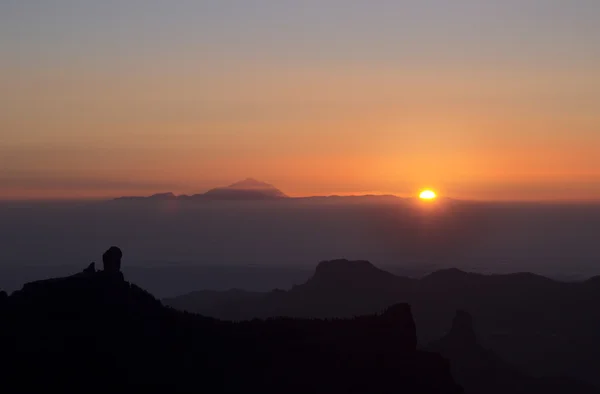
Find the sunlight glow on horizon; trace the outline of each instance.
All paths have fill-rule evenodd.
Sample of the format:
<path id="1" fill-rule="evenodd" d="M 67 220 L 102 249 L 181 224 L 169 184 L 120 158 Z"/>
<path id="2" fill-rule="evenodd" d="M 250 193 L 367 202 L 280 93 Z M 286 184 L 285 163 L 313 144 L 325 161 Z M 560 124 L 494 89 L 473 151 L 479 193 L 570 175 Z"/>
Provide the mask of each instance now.
<path id="1" fill-rule="evenodd" d="M 427 200 L 429 201 L 433 200 L 437 198 L 437 194 L 433 191 L 428 189 L 426 190 L 424 190 L 420 193 L 419 198 L 423 200 Z"/>
<path id="2" fill-rule="evenodd" d="M 81 2 L 74 8 L 68 1 L 0 2 L 0 53 L 4 54 L 0 77 L 0 199 L 55 198 L 98 198 L 159 193 L 194 194 L 252 176 L 271 183 L 292 196 L 386 194 L 415 198 L 422 185 L 433 185 L 445 197 L 485 200 L 600 200 L 600 51 L 600 1 L 574 0 L 567 2 L 508 0 L 427 0 L 416 2 L 346 2 L 341 0 L 196 2 L 190 1 L 124 0 L 117 2 Z"/>

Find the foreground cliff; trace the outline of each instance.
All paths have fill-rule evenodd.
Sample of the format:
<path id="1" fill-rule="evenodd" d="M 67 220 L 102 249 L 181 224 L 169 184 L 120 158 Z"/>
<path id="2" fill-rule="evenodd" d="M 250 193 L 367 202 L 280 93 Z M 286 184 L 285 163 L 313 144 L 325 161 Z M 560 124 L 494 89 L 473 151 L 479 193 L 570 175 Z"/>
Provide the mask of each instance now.
<path id="1" fill-rule="evenodd" d="M 0 338 L 4 362 L 0 378 L 5 392 L 28 392 L 58 389 L 65 392 L 116 391 L 149 389 L 155 392 L 268 393 L 458 393 L 463 390 L 452 380 L 449 363 L 438 354 L 417 350 L 416 330 L 409 305 L 403 304 L 392 306 L 380 314 L 342 320 L 273 319 L 231 323 L 176 311 L 164 306 L 151 295 L 138 287 L 125 281 L 120 271 L 120 253 L 106 258 L 104 270 L 97 272 L 93 264 L 81 273 L 68 277 L 31 283 L 0 301 L 1 326 Z"/>

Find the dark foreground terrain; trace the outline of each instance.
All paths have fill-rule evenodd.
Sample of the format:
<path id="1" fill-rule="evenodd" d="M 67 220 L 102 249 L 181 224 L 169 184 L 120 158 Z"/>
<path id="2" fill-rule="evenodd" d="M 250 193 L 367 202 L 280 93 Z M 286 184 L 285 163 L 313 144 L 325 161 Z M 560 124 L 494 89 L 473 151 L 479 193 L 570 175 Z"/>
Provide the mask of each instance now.
<path id="1" fill-rule="evenodd" d="M 504 275 L 486 275 L 463 272 L 455 269 L 441 270 L 419 279 L 397 276 L 382 270 L 365 261 L 334 260 L 320 263 L 309 280 L 288 290 L 275 290 L 265 293 L 236 290 L 221 292 L 200 291 L 164 300 L 166 304 L 176 308 L 222 319 L 237 320 L 283 316 L 299 318 L 341 318 L 373 313 L 396 303 L 410 303 L 415 320 L 420 344 L 425 346 L 443 336 L 457 310 L 467 311 L 473 318 L 473 329 L 481 345 L 532 376 L 569 376 L 600 386 L 600 310 L 597 306 L 600 295 L 600 276 L 579 282 L 560 282 L 529 273 L 520 273 Z"/>
<path id="2" fill-rule="evenodd" d="M 0 293 L 0 342 L 4 364 L 0 370 L 3 392 L 34 392 L 59 390 L 63 392 L 136 392 L 140 390 L 158 392 L 265 393 L 598 393 L 594 387 L 570 379 L 532 378 L 477 344 L 470 314 L 460 311 L 456 315 L 450 331 L 426 350 L 417 349 L 417 333 L 410 306 L 405 303 L 390 304 L 379 313 L 344 319 L 275 318 L 237 322 L 222 321 L 165 307 L 149 293 L 125 280 L 121 272 L 119 261 L 105 261 L 105 269 L 97 272 L 93 264 L 82 272 L 71 276 L 29 283 L 11 295 Z"/>
<path id="3" fill-rule="evenodd" d="M 69 277 L 31 283 L 8 297 L 4 294 L 0 302 L 2 354 L 5 363 L 1 371 L 2 392 L 29 392 L 59 390 L 63 392 L 130 391 L 143 389 L 162 392 L 259 393 L 458 393 L 463 391 L 452 379 L 449 363 L 438 354 L 417 350 L 416 332 L 409 305 L 393 305 L 381 314 L 346 320 L 275 319 L 237 323 L 229 323 L 169 309 L 144 290 L 125 281 L 120 272 L 94 271 L 91 266 L 85 272 Z"/>

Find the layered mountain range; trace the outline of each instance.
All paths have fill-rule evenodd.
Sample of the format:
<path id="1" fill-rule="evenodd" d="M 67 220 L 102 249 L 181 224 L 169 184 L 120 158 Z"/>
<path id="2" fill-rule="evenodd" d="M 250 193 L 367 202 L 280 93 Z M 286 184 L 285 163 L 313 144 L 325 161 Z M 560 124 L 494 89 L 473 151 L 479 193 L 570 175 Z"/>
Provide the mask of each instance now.
<path id="1" fill-rule="evenodd" d="M 580 282 L 560 282 L 530 273 L 519 273 L 504 275 L 487 275 L 464 272 L 456 269 L 441 270 L 419 279 L 398 276 L 382 270 L 366 261 L 335 260 L 320 263 L 309 280 L 288 290 L 275 290 L 263 293 L 238 290 L 219 292 L 200 291 L 164 300 L 167 305 L 180 309 L 231 320 L 287 316 L 299 318 L 341 318 L 372 313 L 395 303 L 407 303 L 411 305 L 418 329 L 419 342 L 424 346 L 445 335 L 448 324 L 458 309 L 470 313 L 476 322 L 477 335 L 481 344 L 531 376 L 569 376 L 599 384 L 600 368 L 594 360 L 600 352 L 600 312 L 595 305 L 600 296 L 600 278 L 596 277 Z"/>
<path id="2" fill-rule="evenodd" d="M 597 299 L 598 277 L 582 283 L 560 283 L 530 274 L 484 276 L 453 270 L 439 271 L 420 280 L 395 276 L 364 261 L 335 260 L 319 263 L 312 278 L 288 291 L 276 290 L 268 293 L 228 292 L 202 292 L 163 301 L 179 309 L 204 311 L 202 315 L 170 308 L 139 287 L 126 281 L 120 270 L 120 250 L 112 247 L 105 255 L 104 270 L 97 270 L 94 264 L 75 275 L 29 283 L 9 296 L 0 291 L 0 343 L 6 363 L 0 371 L 4 392 L 27 392 L 58 389 L 64 392 L 149 390 L 153 392 L 179 392 L 350 393 L 549 393 L 590 394 L 600 392 L 596 386 L 569 377 L 569 373 L 548 374 L 555 350 L 583 376 L 593 381 L 597 348 L 589 334 L 597 331 L 596 311 L 588 306 Z M 547 371 L 538 375 L 508 360 L 479 340 L 482 333 L 490 339 L 489 329 L 502 331 L 506 349 L 522 348 L 526 354 L 527 342 L 538 335 L 546 339 L 534 362 Z M 422 331 L 434 323 L 445 331 L 453 318 L 450 330 L 424 345 Z M 531 307 L 544 305 L 551 295 L 562 304 L 552 304 L 536 313 Z M 588 347 L 588 368 L 581 365 L 582 344 Z M 290 316 L 245 320 L 246 316 Z M 218 320 L 204 315 L 218 315 L 239 321 Z M 585 320 L 574 320 L 579 313 Z M 36 379 L 21 379 L 26 374 Z M 453 309 L 459 304 L 466 309 Z M 314 318 L 338 316 L 334 319 Z"/>
<path id="3" fill-rule="evenodd" d="M 448 362 L 438 354 L 417 349 L 416 331 L 409 304 L 392 305 L 377 314 L 341 320 L 291 319 L 284 318 L 233 323 L 177 311 L 166 307 L 144 290 L 126 281 L 118 269 L 106 267 L 98 272 L 92 264 L 82 272 L 71 276 L 29 283 L 9 296 L 0 292 L 0 344 L 4 361 L 0 374 L 3 393 L 56 391 L 71 393 L 92 392 L 118 392 L 303 393 L 423 393 L 458 394 L 463 390 L 452 378 Z"/>

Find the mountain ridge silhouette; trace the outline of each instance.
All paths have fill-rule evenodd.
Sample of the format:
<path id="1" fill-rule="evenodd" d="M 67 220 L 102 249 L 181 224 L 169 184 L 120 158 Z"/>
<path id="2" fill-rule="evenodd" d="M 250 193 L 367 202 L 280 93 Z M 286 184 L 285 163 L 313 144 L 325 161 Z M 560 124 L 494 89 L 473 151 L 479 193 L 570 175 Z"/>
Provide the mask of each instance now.
<path id="1" fill-rule="evenodd" d="M 76 275 L 27 283 L 23 288 L 0 300 L 0 342 L 6 362 L 0 370 L 3 392 L 30 392 L 43 389 L 67 392 L 127 392 L 131 390 L 147 390 L 153 392 L 282 393 L 386 393 L 407 392 L 459 394 L 463 390 L 452 379 L 448 362 L 437 354 L 417 349 L 416 331 L 410 308 L 407 304 L 393 305 L 376 314 L 347 319 L 328 320 L 279 318 L 232 323 L 178 311 L 164 306 L 148 292 L 126 281 L 119 271 L 96 271 L 93 263 Z M 35 379 L 21 379 L 25 373 Z"/>
<path id="2" fill-rule="evenodd" d="M 441 270 L 420 278 L 401 277 L 382 270 L 367 262 L 350 262 L 346 260 L 336 260 L 332 262 L 321 262 L 307 281 L 288 290 L 276 290 L 269 292 L 245 292 L 239 289 L 236 294 L 192 292 L 182 296 L 165 299 L 165 303 L 175 308 L 201 313 L 205 315 L 234 320 L 283 316 L 303 318 L 341 318 L 372 313 L 395 303 L 407 303 L 411 305 L 418 331 L 420 344 L 424 345 L 443 336 L 446 325 L 453 317 L 456 310 L 468 310 L 477 322 L 477 334 L 485 347 L 497 353 L 503 359 L 533 376 L 568 376 L 600 385 L 600 369 L 594 361 L 595 355 L 600 353 L 600 313 L 595 305 L 595 300 L 600 299 L 600 276 L 581 282 L 561 282 L 530 273 L 500 274 L 477 274 L 454 269 Z"/>

